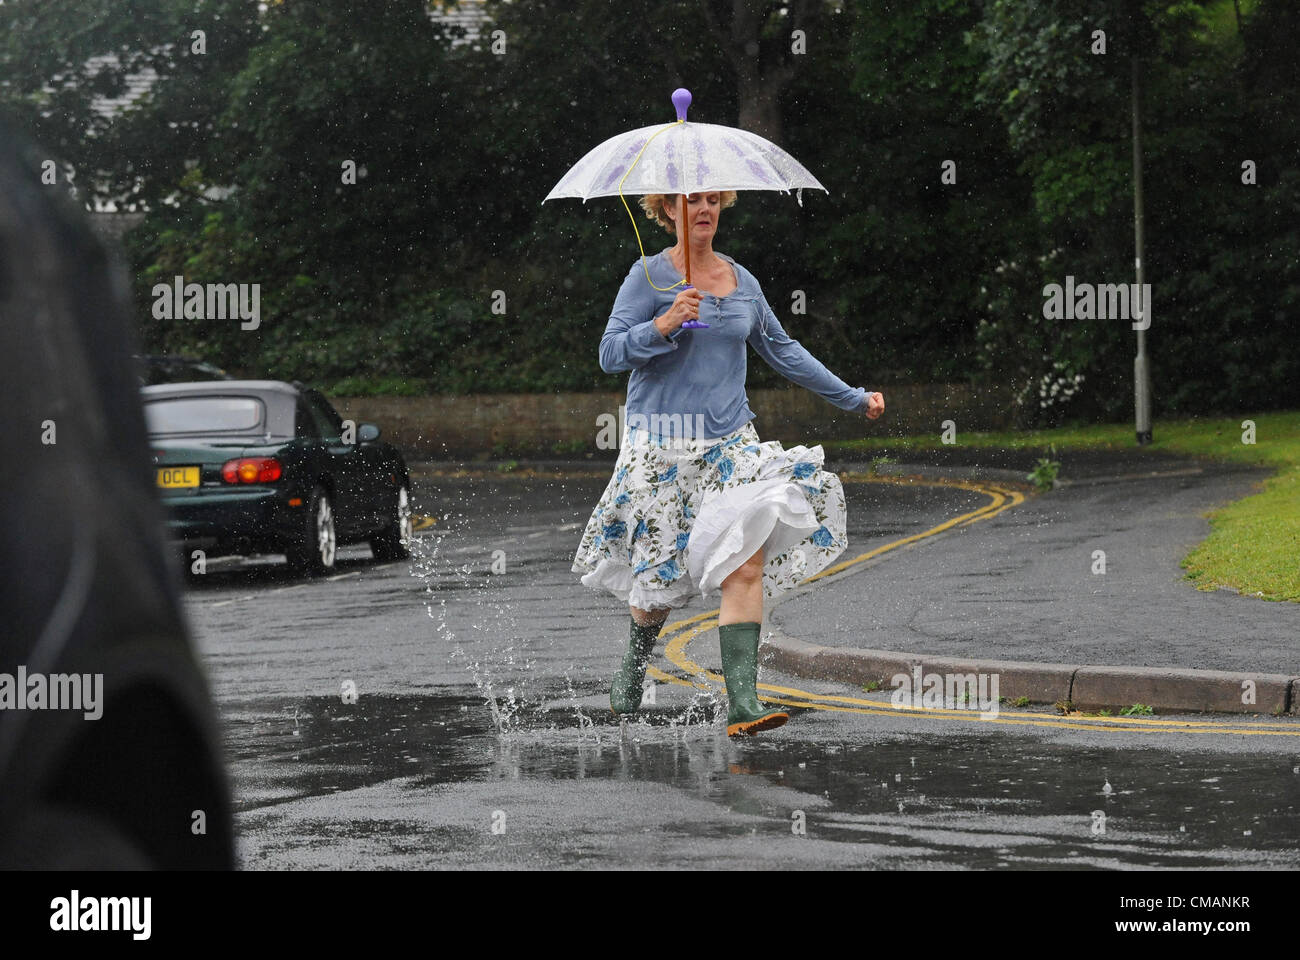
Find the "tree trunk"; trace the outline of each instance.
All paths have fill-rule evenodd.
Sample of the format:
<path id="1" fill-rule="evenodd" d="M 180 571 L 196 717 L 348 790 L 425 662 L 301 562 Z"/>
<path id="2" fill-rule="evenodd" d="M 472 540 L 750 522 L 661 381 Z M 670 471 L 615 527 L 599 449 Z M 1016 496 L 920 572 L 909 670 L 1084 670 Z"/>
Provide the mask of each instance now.
<path id="1" fill-rule="evenodd" d="M 778 144 L 782 138 L 782 116 L 779 99 L 783 83 L 778 86 L 769 79 L 759 78 L 748 80 L 740 78 L 738 84 L 740 103 L 738 126 Z"/>
<path id="2" fill-rule="evenodd" d="M 762 37 L 766 20 L 774 11 L 774 5 L 753 0 L 732 0 L 730 23 L 718 23 L 708 0 L 701 0 L 701 8 L 725 52 L 735 74 L 739 107 L 738 126 L 777 143 L 781 141 L 783 127 L 780 97 L 794 75 L 793 62 L 768 62 L 765 69 L 761 59 Z M 792 24 L 799 24 L 806 18 L 807 0 L 793 4 L 787 19 Z"/>

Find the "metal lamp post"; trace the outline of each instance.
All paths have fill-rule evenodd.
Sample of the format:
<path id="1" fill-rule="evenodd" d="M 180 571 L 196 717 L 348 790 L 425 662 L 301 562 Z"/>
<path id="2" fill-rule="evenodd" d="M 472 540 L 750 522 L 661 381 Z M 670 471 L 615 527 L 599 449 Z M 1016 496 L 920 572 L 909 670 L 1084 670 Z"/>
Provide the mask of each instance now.
<path id="1" fill-rule="evenodd" d="M 1149 361 L 1146 349 L 1146 329 L 1150 326 L 1152 310 L 1151 297 L 1142 297 L 1145 288 L 1144 237 L 1144 214 L 1142 168 L 1140 80 L 1140 65 L 1136 55 L 1131 58 L 1132 70 L 1133 179 L 1134 185 L 1135 260 L 1138 301 L 1145 299 L 1141 321 L 1137 328 L 1137 354 L 1135 360 L 1135 403 L 1136 441 L 1139 446 L 1152 443 L 1151 390 Z"/>

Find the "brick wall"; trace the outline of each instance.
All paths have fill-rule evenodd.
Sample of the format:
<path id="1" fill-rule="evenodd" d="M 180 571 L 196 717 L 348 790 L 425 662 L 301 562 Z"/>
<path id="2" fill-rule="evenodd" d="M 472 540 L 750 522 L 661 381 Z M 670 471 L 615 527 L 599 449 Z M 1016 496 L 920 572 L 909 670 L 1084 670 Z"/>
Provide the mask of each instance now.
<path id="1" fill-rule="evenodd" d="M 589 453 L 596 459 L 613 459 L 617 451 L 597 449 L 598 419 L 604 413 L 617 419 L 624 392 L 602 393 L 500 394 L 453 396 L 331 398 L 342 416 L 358 422 L 374 422 L 382 428 L 384 438 L 400 447 L 409 459 L 472 459 L 489 455 L 577 459 Z M 1001 429 L 1010 425 L 1007 397 L 978 393 L 967 385 L 898 385 L 882 388 L 889 405 L 885 417 L 871 424 L 862 414 L 847 414 L 805 389 L 752 389 L 747 391 L 759 436 L 789 445 L 888 433 L 940 432 L 943 420 L 953 419 L 961 431 Z"/>

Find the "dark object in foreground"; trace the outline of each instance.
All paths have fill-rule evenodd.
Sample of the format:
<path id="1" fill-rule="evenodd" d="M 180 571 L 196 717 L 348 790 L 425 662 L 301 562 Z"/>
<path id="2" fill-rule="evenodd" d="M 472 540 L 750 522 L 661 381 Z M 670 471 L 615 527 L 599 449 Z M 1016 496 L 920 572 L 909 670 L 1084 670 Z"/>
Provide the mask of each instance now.
<path id="1" fill-rule="evenodd" d="M 39 185 L 39 154 L 0 124 L 0 381 L 4 386 L 6 428 L 0 435 L 0 615 L 0 868 L 230 868 L 234 860 L 229 794 L 208 690 L 186 634 L 176 573 L 167 563 L 162 514 L 154 493 L 130 334 L 125 279 L 75 210 L 56 201 L 58 187 Z"/>
<path id="2" fill-rule="evenodd" d="M 372 424 L 346 424 L 322 395 L 293 382 L 231 380 L 151 386 L 142 389 L 147 428 L 156 468 L 156 482 L 168 511 L 171 538 L 182 546 L 187 562 L 196 548 L 207 556 L 250 553 L 284 553 L 293 567 L 318 575 L 333 568 L 338 543 L 368 541 L 376 560 L 404 559 L 412 532 L 409 473 L 399 450 L 379 439 L 380 429 Z"/>

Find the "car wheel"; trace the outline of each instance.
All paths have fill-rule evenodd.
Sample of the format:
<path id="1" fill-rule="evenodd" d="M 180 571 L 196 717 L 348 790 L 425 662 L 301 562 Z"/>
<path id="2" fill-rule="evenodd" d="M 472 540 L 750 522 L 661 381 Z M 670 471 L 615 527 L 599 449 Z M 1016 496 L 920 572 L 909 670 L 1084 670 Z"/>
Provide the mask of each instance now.
<path id="1" fill-rule="evenodd" d="M 287 553 L 290 564 L 296 569 L 310 575 L 319 575 L 329 572 L 334 568 L 337 540 L 332 504 L 326 490 L 318 486 L 313 491 L 302 538 L 298 544 L 291 546 Z"/>
<path id="2" fill-rule="evenodd" d="M 390 525 L 370 540 L 373 558 L 384 561 L 407 559 L 410 555 L 409 549 L 413 535 L 413 522 L 408 488 L 404 484 L 398 489 L 395 501 L 395 511 Z"/>

